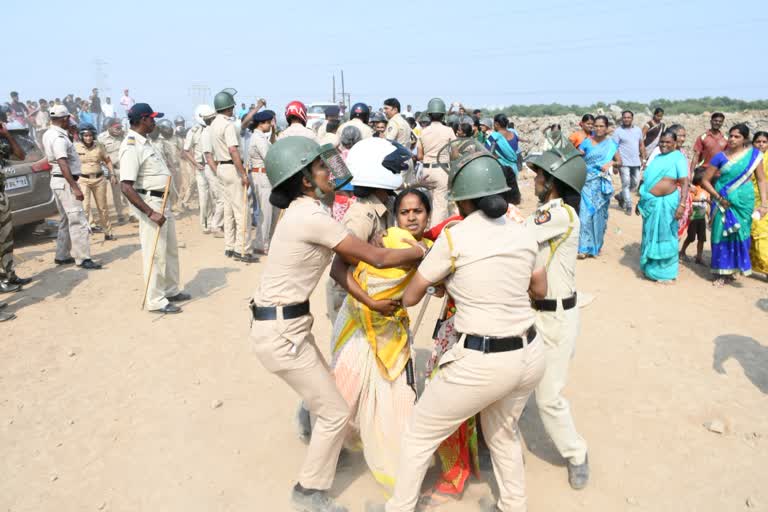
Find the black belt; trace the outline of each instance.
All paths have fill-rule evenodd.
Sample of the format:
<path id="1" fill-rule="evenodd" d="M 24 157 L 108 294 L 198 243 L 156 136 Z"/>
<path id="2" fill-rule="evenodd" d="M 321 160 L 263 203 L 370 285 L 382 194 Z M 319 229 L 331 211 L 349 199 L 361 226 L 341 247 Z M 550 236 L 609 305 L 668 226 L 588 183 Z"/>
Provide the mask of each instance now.
<path id="1" fill-rule="evenodd" d="M 251 303 L 249 306 L 252 312 L 253 319 L 258 321 L 273 320 L 278 319 L 277 312 L 278 308 L 282 310 L 282 318 L 288 320 L 298 318 L 309 314 L 310 310 L 309 300 L 302 303 L 283 306 L 273 306 L 261 307 Z"/>
<path id="2" fill-rule="evenodd" d="M 564 310 L 569 310 L 575 307 L 577 303 L 577 295 L 575 292 L 571 297 L 560 299 L 549 299 L 533 300 L 533 306 L 535 310 L 540 311 L 553 312 L 557 310 L 558 301 L 561 301 Z"/>
<path id="3" fill-rule="evenodd" d="M 423 166 L 426 168 L 437 168 L 441 167 L 440 164 L 436 163 L 423 163 Z"/>
<path id="4" fill-rule="evenodd" d="M 217 161 L 217 164 L 221 165 L 222 164 L 234 164 L 232 160 L 228 160 L 226 161 Z"/>
<path id="5" fill-rule="evenodd" d="M 149 195 L 153 197 L 161 198 L 165 195 L 163 191 L 149 191 L 142 189 L 135 189 L 137 193 L 147 195 Z"/>
<path id="6" fill-rule="evenodd" d="M 512 351 L 523 348 L 524 344 L 524 338 L 520 336 L 500 338 L 472 335 L 466 335 L 464 342 L 464 347 L 468 349 L 480 351 L 484 353 L 494 353 Z M 528 343 L 532 342 L 536 336 L 536 328 L 532 325 L 526 333 Z"/>
<path id="7" fill-rule="evenodd" d="M 98 178 L 104 176 L 104 172 L 102 171 L 101 171 L 94 174 L 81 174 L 81 176 L 89 179 L 93 179 Z"/>

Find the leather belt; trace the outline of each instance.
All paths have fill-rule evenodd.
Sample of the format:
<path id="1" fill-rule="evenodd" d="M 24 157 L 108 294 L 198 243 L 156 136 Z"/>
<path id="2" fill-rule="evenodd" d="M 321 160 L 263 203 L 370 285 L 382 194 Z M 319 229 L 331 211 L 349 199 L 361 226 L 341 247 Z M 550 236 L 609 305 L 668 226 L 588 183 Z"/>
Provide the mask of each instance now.
<path id="1" fill-rule="evenodd" d="M 81 176 L 85 178 L 92 179 L 98 178 L 104 176 L 104 172 L 102 171 L 92 174 L 88 174 L 82 173 Z"/>
<path id="2" fill-rule="evenodd" d="M 549 299 L 533 300 L 533 308 L 538 311 L 552 312 L 557 311 L 558 301 L 562 302 L 563 308 L 565 310 L 569 310 L 575 307 L 577 303 L 577 295 L 575 292 L 571 297 L 560 299 Z"/>
<path id="3" fill-rule="evenodd" d="M 137 193 L 145 195 L 149 195 L 152 197 L 162 198 L 165 192 L 161 191 L 149 191 L 142 189 L 135 189 Z"/>
<path id="4" fill-rule="evenodd" d="M 282 318 L 288 320 L 297 318 L 310 314 L 310 309 L 309 300 L 302 303 L 283 306 L 268 306 L 264 307 L 256 306 L 253 302 L 249 306 L 252 312 L 253 319 L 259 321 L 274 320 L 278 319 L 277 311 L 282 309 Z"/>
<path id="5" fill-rule="evenodd" d="M 229 164 L 233 165 L 233 161 L 232 160 L 228 160 L 226 161 L 217 161 L 217 164 L 221 165 L 222 164 Z"/>
<path id="6" fill-rule="evenodd" d="M 266 168 L 264 167 L 255 167 L 251 169 L 252 174 L 253 173 L 266 173 Z"/>
<path id="7" fill-rule="evenodd" d="M 525 346 L 524 342 L 526 338 L 528 343 L 532 342 L 536 336 L 536 327 L 532 325 L 525 334 L 525 339 L 520 336 L 500 338 L 472 335 L 466 335 L 464 342 L 464 347 L 468 349 L 479 351 L 486 353 L 495 353 L 519 350 Z"/>
<path id="8" fill-rule="evenodd" d="M 440 164 L 436 163 L 423 163 L 423 167 L 428 168 L 437 168 L 441 167 Z"/>

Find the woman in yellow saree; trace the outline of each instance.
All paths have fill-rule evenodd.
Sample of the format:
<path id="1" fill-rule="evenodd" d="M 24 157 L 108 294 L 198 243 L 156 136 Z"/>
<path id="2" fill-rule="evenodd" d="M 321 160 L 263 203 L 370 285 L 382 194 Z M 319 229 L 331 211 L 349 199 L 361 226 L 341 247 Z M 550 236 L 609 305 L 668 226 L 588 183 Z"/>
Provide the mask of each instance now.
<path id="1" fill-rule="evenodd" d="M 353 271 L 345 274 L 343 268 L 334 264 L 330 273 L 335 280 L 345 283 L 349 293 L 336 319 L 332 337 L 332 370 L 339 391 L 350 406 L 352 434 L 359 435 L 365 460 L 376 480 L 390 491 L 393 487 L 402 434 L 416 399 L 415 385 L 411 386 L 407 381 L 405 369 L 411 357 L 410 321 L 407 310 L 400 305 L 399 301 L 415 270 L 399 268 L 378 269 L 361 261 Z M 384 247 L 411 247 L 404 239 L 420 241 L 428 223 L 431 207 L 427 196 L 418 189 L 406 189 L 397 196 L 394 207 L 398 226 L 388 229 L 383 239 Z"/>

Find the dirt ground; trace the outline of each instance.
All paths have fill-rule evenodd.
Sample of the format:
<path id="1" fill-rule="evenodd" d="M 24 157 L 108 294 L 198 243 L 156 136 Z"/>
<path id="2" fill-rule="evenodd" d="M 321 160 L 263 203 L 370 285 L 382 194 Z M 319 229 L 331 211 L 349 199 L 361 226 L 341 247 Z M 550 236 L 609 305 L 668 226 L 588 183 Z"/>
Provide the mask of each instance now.
<path id="1" fill-rule="evenodd" d="M 23 292 L 0 297 L 19 318 L 0 326 L 0 509 L 4 511 L 202 511 L 289 510 L 288 495 L 306 448 L 295 436 L 293 417 L 298 400 L 290 388 L 262 368 L 249 346 L 247 301 L 258 280 L 262 264 L 243 265 L 223 257 L 222 240 L 201 234 L 194 214 L 178 221 L 183 285 L 194 297 L 181 315 L 160 317 L 139 310 L 142 291 L 139 244 L 134 224 L 117 227 L 118 242 L 101 242 L 101 235 L 92 236 L 93 257 L 106 265 L 104 270 L 91 272 L 53 265 L 53 240 L 28 234 L 16 250 L 19 274 L 36 278 Z M 768 282 L 762 277 L 740 278 L 735 286 L 713 289 L 706 267 L 683 266 L 677 284 L 663 287 L 643 279 L 638 270 L 640 221 L 612 207 L 604 254 L 598 259 L 578 262 L 579 291 L 595 297 L 582 311 L 582 330 L 566 396 L 571 400 L 577 426 L 590 445 L 591 483 L 580 493 L 569 489 L 564 464 L 543 431 L 534 403 L 529 403 L 521 427 L 527 446 L 525 457 L 530 511 L 709 511 L 768 510 L 764 471 L 768 461 Z M 332 492 L 353 511 L 362 511 L 365 501 L 382 502 L 385 497 L 358 455 L 340 471 Z M 316 337 L 327 352 L 330 325 L 325 316 L 323 280 L 312 297 Z M 462 501 L 441 508 L 446 511 L 473 511 L 490 492 L 487 481 L 473 481 Z M 427 327 L 418 334 L 419 362 L 425 361 L 430 344 Z M 526 212 L 533 210 L 531 180 L 522 184 Z M 424 325 L 432 325 L 439 304 L 431 304 Z M 714 421 L 723 425 L 723 433 L 712 432 L 704 425 Z"/>

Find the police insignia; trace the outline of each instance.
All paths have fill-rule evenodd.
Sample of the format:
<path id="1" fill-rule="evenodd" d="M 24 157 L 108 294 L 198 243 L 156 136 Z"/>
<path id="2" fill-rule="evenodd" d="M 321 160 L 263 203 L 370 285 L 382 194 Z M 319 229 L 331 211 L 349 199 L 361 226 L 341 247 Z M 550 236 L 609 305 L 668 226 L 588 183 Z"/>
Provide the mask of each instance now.
<path id="1" fill-rule="evenodd" d="M 539 212 L 538 212 L 534 221 L 537 225 L 543 224 L 549 222 L 551 219 L 551 213 L 548 211 L 541 211 Z"/>
<path id="2" fill-rule="evenodd" d="M 374 219 L 374 217 L 373 213 L 369 212 L 368 211 L 367 216 L 368 218 L 373 219 Z"/>
<path id="3" fill-rule="evenodd" d="M 129 145 L 135 145 L 136 143 L 135 138 L 133 137 L 128 137 L 126 140 L 126 144 Z"/>

